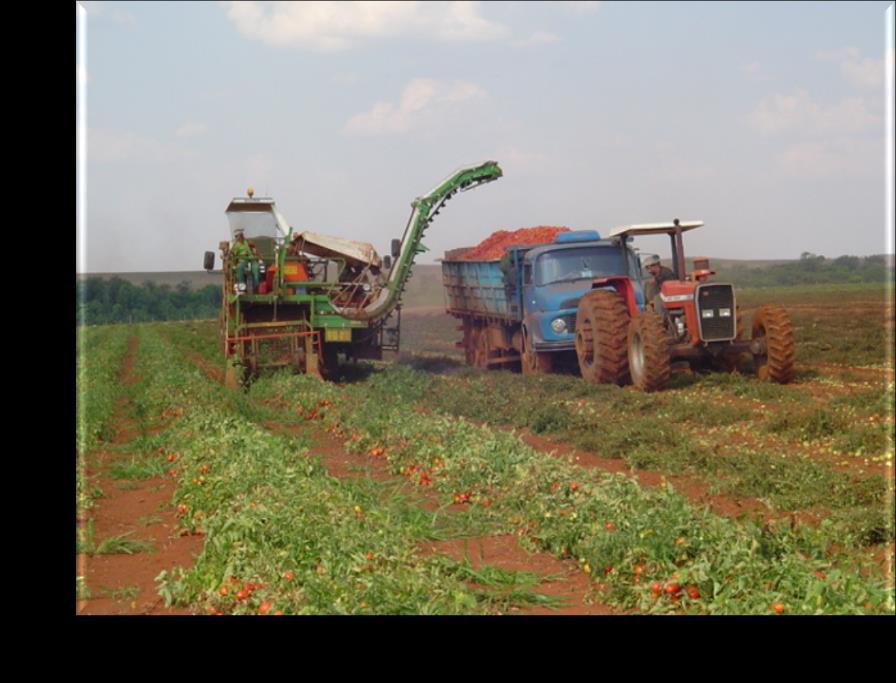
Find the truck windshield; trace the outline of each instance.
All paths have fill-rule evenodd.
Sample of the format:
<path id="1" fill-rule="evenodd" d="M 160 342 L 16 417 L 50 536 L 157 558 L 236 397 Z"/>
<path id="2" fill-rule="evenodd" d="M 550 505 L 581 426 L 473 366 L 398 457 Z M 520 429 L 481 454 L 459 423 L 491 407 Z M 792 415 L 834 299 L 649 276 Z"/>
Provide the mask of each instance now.
<path id="1" fill-rule="evenodd" d="M 535 284 L 539 286 L 559 282 L 627 274 L 626 264 L 620 247 L 591 247 L 559 250 L 541 255 L 536 262 L 536 273 Z"/>

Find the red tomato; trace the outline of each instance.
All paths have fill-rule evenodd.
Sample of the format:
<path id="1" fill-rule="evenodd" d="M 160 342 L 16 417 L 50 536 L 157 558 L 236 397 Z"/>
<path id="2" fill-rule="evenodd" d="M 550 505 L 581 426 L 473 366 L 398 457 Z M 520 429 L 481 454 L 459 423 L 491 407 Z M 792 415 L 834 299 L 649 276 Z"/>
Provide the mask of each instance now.
<path id="1" fill-rule="evenodd" d="M 271 601 L 265 601 L 261 603 L 258 609 L 258 613 L 263 615 L 267 613 L 270 609 L 272 605 Z"/>
<path id="2" fill-rule="evenodd" d="M 656 581 L 651 584 L 651 593 L 656 596 L 660 595 L 662 591 L 662 584 Z"/>
<path id="3" fill-rule="evenodd" d="M 687 593 L 689 598 L 695 600 L 701 598 L 698 589 L 694 585 L 687 587 Z"/>
<path id="4" fill-rule="evenodd" d="M 681 592 L 681 586 L 677 583 L 671 583 L 666 585 L 664 590 L 667 594 L 671 596 L 676 595 Z"/>

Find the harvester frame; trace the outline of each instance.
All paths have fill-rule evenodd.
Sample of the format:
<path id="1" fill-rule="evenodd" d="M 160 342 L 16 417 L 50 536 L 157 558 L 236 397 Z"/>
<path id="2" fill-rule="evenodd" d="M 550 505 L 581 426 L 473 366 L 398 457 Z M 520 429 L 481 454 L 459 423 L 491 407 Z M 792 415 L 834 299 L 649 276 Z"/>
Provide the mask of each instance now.
<path id="1" fill-rule="evenodd" d="M 230 242 L 219 242 L 223 266 L 220 333 L 226 365 L 226 385 L 231 386 L 247 382 L 265 368 L 289 366 L 296 372 L 320 376 L 330 375 L 337 365 L 339 352 L 353 359 L 382 359 L 383 350 L 398 352 L 400 337 L 400 300 L 417 254 L 427 251 L 421 240 L 427 227 L 454 194 L 500 178 L 503 174 L 497 162 L 489 161 L 459 169 L 424 196 L 416 198 L 402 240 L 392 240 L 392 253 L 381 259 L 371 245 L 306 231 L 294 233 L 270 197 L 255 199 L 250 187 L 246 197 L 234 198 L 225 210 L 231 225 L 232 236 L 240 229 L 257 250 L 261 277 L 258 289 L 237 287 L 236 261 L 231 257 Z M 214 266 L 214 252 L 205 252 L 204 268 L 210 272 Z"/>

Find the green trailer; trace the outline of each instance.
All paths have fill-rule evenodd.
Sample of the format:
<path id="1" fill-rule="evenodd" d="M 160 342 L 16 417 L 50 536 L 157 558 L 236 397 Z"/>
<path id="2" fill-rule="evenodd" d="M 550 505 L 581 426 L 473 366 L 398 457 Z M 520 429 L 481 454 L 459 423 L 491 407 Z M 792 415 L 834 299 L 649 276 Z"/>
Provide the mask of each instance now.
<path id="1" fill-rule="evenodd" d="M 426 229 L 456 192 L 468 190 L 503 176 L 497 162 L 490 161 L 459 169 L 431 191 L 411 203 L 412 210 L 402 238 L 392 240 L 391 253 L 381 258 L 370 244 L 306 231 L 294 233 L 270 197 L 255 198 L 250 188 L 246 197 L 233 198 L 225 211 L 230 225 L 231 240 L 239 229 L 255 249 L 258 282 L 247 273 L 240 279 L 229 241 L 219 242 L 224 274 L 219 326 L 222 349 L 227 363 L 227 384 L 233 386 L 250 381 L 266 368 L 291 367 L 295 372 L 326 376 L 334 371 L 341 357 L 349 359 L 381 359 L 384 351 L 398 351 L 400 340 L 400 299 L 411 273 L 415 257 L 426 250 L 421 241 Z M 215 253 L 205 252 L 204 267 L 210 271 L 214 268 Z M 239 280 L 246 279 L 248 287 L 241 287 Z"/>

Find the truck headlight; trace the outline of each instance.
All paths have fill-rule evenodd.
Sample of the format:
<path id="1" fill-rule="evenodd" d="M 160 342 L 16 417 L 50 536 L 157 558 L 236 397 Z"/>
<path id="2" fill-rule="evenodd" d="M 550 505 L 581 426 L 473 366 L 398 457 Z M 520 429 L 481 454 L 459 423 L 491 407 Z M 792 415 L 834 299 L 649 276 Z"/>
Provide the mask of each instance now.
<path id="1" fill-rule="evenodd" d="M 552 321 L 550 326 L 554 333 L 559 334 L 564 334 L 567 330 L 567 325 L 565 319 L 561 318 L 557 318 Z"/>
<path id="2" fill-rule="evenodd" d="M 731 317 L 731 309 L 729 308 L 723 308 L 719 309 L 719 317 Z"/>
<path id="3" fill-rule="evenodd" d="M 714 317 L 714 311 L 711 309 L 706 309 L 701 311 L 701 317 L 705 319 Z"/>

